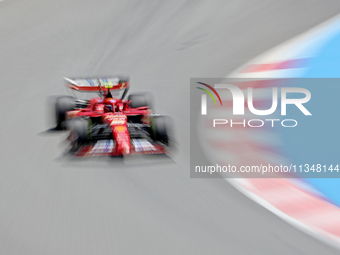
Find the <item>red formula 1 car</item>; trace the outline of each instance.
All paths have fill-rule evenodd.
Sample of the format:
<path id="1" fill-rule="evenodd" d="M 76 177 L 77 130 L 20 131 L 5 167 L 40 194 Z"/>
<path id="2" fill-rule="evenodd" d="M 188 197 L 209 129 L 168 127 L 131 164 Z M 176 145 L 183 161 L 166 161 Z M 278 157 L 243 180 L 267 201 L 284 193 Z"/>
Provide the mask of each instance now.
<path id="1" fill-rule="evenodd" d="M 73 79 L 65 78 L 68 87 L 75 91 L 84 92 L 98 92 L 100 97 L 94 98 L 87 100 L 80 100 L 70 96 L 62 96 L 57 98 L 56 105 L 56 119 L 57 129 L 66 129 L 70 130 L 69 138 L 71 145 L 70 153 L 75 157 L 98 156 L 103 156 L 107 155 L 116 156 L 123 156 L 131 154 L 164 154 L 168 151 L 169 145 L 168 127 L 170 123 L 168 117 L 152 113 L 151 108 L 151 98 L 148 94 L 142 93 L 129 95 L 127 100 L 124 100 L 129 88 L 129 82 L 127 79 L 117 78 Z"/>

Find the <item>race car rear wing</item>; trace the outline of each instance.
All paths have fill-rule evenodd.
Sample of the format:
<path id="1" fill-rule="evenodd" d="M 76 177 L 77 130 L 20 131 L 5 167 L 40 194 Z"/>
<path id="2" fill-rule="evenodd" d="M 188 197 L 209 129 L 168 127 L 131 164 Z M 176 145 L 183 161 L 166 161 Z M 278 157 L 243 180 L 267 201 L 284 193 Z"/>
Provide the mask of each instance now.
<path id="1" fill-rule="evenodd" d="M 64 78 L 66 82 L 66 86 L 74 90 L 82 92 L 95 92 L 111 90 L 119 90 L 126 89 L 129 87 L 129 83 L 128 79 L 124 78 L 117 77 L 107 78 L 81 78 L 71 79 L 64 77 Z"/>

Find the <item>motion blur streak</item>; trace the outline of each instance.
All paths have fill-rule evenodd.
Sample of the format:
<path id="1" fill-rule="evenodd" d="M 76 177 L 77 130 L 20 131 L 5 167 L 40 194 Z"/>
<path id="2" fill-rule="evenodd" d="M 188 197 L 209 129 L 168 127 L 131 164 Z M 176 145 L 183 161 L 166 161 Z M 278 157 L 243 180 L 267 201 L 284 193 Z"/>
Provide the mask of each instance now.
<path id="1" fill-rule="evenodd" d="M 0 51 L 1 117 L 0 224 L 0 254 L 190 254 L 337 254 L 335 250 L 292 227 L 245 197 L 222 179 L 189 179 L 189 77 L 222 77 L 250 59 L 285 40 L 296 35 L 336 14 L 340 4 L 333 1 L 239 1 L 120 1 L 103 0 L 91 1 L 69 1 L 7 0 L 0 3 Z M 37 135 L 49 127 L 43 122 L 46 118 L 45 97 L 65 93 L 62 77 L 98 76 L 112 74 L 131 74 L 132 91 L 154 91 L 156 110 L 174 118 L 179 150 L 174 159 L 176 164 L 151 164 L 128 167 L 112 160 L 66 162 L 55 159 L 64 151 L 60 143 L 67 134 L 58 134 L 48 137 Z"/>

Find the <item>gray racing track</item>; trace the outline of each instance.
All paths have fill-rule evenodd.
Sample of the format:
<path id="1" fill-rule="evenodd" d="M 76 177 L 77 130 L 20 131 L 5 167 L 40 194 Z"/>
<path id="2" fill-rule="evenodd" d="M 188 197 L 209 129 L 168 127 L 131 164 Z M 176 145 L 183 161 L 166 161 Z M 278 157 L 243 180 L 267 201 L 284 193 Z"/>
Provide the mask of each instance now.
<path id="1" fill-rule="evenodd" d="M 337 254 L 336 250 L 299 231 L 241 194 L 222 179 L 189 179 L 189 77 L 223 77 L 248 60 L 276 45 L 337 14 L 340 4 L 335 1 L 275 1 L 271 0 L 255 1 L 238 0 L 218 1 L 179 1 L 45 0 L 5 0 L 0 3 L 0 56 L 1 112 L 0 229 L 0 254 L 239 254 Z M 109 159 L 71 162 L 61 159 L 66 133 L 40 134 L 47 129 L 47 96 L 66 94 L 62 76 L 86 76 L 107 74 L 131 74 L 132 91 L 154 91 L 156 111 L 173 116 L 178 146 L 173 162 L 131 162 L 127 165 Z"/>

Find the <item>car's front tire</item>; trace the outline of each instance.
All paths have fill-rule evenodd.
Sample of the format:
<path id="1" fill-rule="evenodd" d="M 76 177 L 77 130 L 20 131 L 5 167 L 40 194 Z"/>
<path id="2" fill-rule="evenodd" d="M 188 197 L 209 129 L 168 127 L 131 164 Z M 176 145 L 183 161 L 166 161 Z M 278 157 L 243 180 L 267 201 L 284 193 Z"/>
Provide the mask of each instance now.
<path id="1" fill-rule="evenodd" d="M 152 134 L 151 135 L 153 139 L 153 140 L 161 142 L 167 145 L 169 145 L 169 132 L 168 132 L 170 128 L 170 118 L 167 116 L 155 116 L 152 118 L 151 125 L 151 130 Z"/>
<path id="2" fill-rule="evenodd" d="M 69 121 L 68 126 L 69 131 L 70 129 L 70 141 L 73 148 L 78 147 L 83 143 L 86 141 L 86 136 L 88 127 L 88 123 L 86 120 L 78 118 L 77 118 Z"/>
<path id="3" fill-rule="evenodd" d="M 59 129 L 64 129 L 65 127 L 64 123 L 66 116 L 66 112 L 69 111 L 74 110 L 75 104 L 74 100 L 72 97 L 68 96 L 60 96 L 62 97 L 58 97 L 56 103 L 56 128 Z"/>

